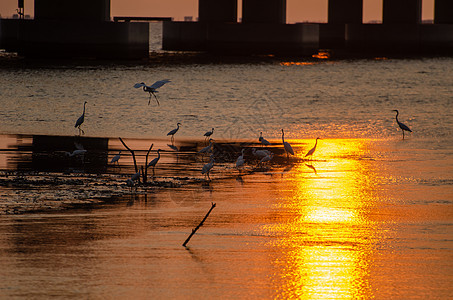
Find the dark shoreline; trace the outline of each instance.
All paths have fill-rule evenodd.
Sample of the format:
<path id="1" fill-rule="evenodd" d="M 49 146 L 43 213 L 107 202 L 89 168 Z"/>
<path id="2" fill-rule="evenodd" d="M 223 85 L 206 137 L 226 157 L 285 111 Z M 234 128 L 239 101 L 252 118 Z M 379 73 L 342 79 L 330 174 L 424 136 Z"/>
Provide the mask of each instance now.
<path id="1" fill-rule="evenodd" d="M 345 53 L 330 51 L 325 52 L 329 54 L 323 57 L 272 55 L 252 55 L 222 54 L 203 52 L 180 52 L 160 51 L 158 52 L 151 52 L 149 58 L 138 60 L 111 60 L 89 59 L 45 59 L 27 58 L 19 56 L 15 53 L 0 52 L 0 69 L 17 68 L 70 68 L 84 66 L 101 66 L 105 67 L 122 65 L 121 66 L 190 65 L 219 64 L 277 64 L 290 61 L 299 62 L 320 63 L 328 61 L 355 60 L 359 60 L 368 59 L 372 60 L 379 59 L 414 59 L 451 58 L 453 55 L 430 55 L 416 54 L 412 55 L 402 54 L 368 53 Z"/>

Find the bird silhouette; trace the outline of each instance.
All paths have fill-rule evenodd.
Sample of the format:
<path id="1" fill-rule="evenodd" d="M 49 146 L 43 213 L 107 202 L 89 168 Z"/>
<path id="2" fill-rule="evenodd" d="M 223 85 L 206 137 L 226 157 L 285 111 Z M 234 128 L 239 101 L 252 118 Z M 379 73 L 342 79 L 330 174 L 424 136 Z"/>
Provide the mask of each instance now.
<path id="1" fill-rule="evenodd" d="M 282 128 L 282 141 L 285 151 L 287 155 L 287 158 L 289 158 L 289 154 L 294 155 L 294 151 L 292 147 L 289 143 L 284 140 L 284 131 Z"/>
<path id="2" fill-rule="evenodd" d="M 308 157 L 308 155 L 311 159 L 316 149 L 318 141 L 318 139 L 321 139 L 318 137 L 317 136 L 315 144 L 313 148 L 309 150 L 305 156 L 306 157 Z"/>
<path id="3" fill-rule="evenodd" d="M 177 132 L 179 129 L 180 125 L 182 125 L 182 124 L 178 122 L 177 124 L 177 128 L 174 129 L 167 133 L 167 136 L 171 135 L 171 139 L 173 142 L 174 136 Z"/>
<path id="4" fill-rule="evenodd" d="M 206 139 L 210 137 L 214 132 L 214 128 L 212 128 L 211 131 L 208 131 L 204 134 L 205 138 Z"/>
<path id="5" fill-rule="evenodd" d="M 209 145 L 203 148 L 196 153 L 200 154 L 209 153 L 211 149 L 211 147 L 213 143 L 213 139 L 211 139 L 209 140 L 210 144 Z"/>
<path id="6" fill-rule="evenodd" d="M 83 108 L 83 112 L 82 114 L 77 120 L 74 127 L 79 129 L 79 136 L 81 132 L 84 134 L 83 128 L 82 130 L 80 126 L 83 124 L 85 117 L 85 106 L 86 108 L 87 101 L 85 101 L 84 104 Z"/>
<path id="7" fill-rule="evenodd" d="M 158 157 L 153 159 L 148 165 L 147 167 L 153 167 L 153 178 L 155 174 L 155 167 L 158 162 L 160 159 L 160 151 L 163 151 L 160 149 L 157 150 Z"/>
<path id="8" fill-rule="evenodd" d="M 206 174 L 207 177 L 210 181 L 210 177 L 209 174 L 214 165 L 215 160 L 213 159 L 215 158 L 211 158 L 211 161 L 203 166 L 202 169 L 201 173 L 204 174 Z"/>
<path id="9" fill-rule="evenodd" d="M 271 143 L 264 138 L 262 136 L 262 132 L 260 132 L 260 134 L 259 141 L 260 141 L 262 145 L 267 146 L 271 145 Z"/>
<path id="10" fill-rule="evenodd" d="M 394 110 L 392 111 L 396 112 L 396 121 L 400 128 L 401 128 L 403 135 L 403 141 L 404 139 L 404 131 L 412 132 L 412 131 L 408 126 L 401 122 L 399 122 L 398 118 L 399 112 L 398 110 Z"/>
<path id="11" fill-rule="evenodd" d="M 112 164 L 117 163 L 119 166 L 119 162 L 118 162 L 121 156 L 121 151 L 119 151 L 119 153 L 112 158 L 110 163 Z"/>
<path id="12" fill-rule="evenodd" d="M 158 93 L 157 89 L 161 87 L 167 83 L 171 82 L 170 80 L 166 79 L 163 80 L 157 81 L 150 86 L 147 85 L 143 82 L 134 84 L 134 88 L 138 88 L 142 87 L 144 91 L 149 93 L 149 100 L 148 104 L 149 106 L 152 96 L 154 96 L 158 105 L 160 105 L 156 93 Z"/>

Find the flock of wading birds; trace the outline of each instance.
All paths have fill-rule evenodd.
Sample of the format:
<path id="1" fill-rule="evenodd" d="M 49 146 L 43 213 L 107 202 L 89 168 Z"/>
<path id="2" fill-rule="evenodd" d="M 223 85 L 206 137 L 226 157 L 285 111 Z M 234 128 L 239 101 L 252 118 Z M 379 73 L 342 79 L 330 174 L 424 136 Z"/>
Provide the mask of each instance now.
<path id="1" fill-rule="evenodd" d="M 143 88 L 144 91 L 149 93 L 149 98 L 148 105 L 149 105 L 153 96 L 159 106 L 160 104 L 156 94 L 159 92 L 156 90 L 171 81 L 167 79 L 156 81 L 156 82 L 149 86 L 143 82 L 134 84 L 134 88 Z M 270 150 L 256 150 L 254 147 L 252 150 L 254 155 L 260 158 L 260 164 L 272 160 L 274 155 Z M 212 152 L 213 139 L 209 138 L 214 134 L 214 128 L 204 134 L 205 139 L 209 139 L 209 145 L 197 152 L 200 154 L 208 154 Z M 210 180 L 209 174 L 214 165 L 215 159 L 212 154 L 210 157 L 210 162 L 206 164 L 202 167 L 201 173 L 205 175 Z M 284 138 L 284 129 L 282 129 L 282 143 L 288 159 L 290 154 L 294 156 L 294 151 L 290 143 L 286 142 Z M 85 100 L 82 115 L 78 118 L 74 127 L 79 129 L 79 134 L 84 132 L 81 128 L 85 118 L 85 110 L 87 102 Z M 404 138 L 404 131 L 412 132 L 412 130 L 406 125 L 398 120 L 399 110 L 393 110 L 396 114 L 396 121 L 401 130 Z M 129 187 L 135 186 L 135 182 L 140 179 L 140 171 L 133 175 L 126 182 Z M 245 164 L 244 155 L 245 149 L 242 149 L 241 154 L 236 161 L 236 168 L 239 168 Z M 145 168 L 153 167 L 153 171 L 160 158 L 160 153 L 161 149 L 157 150 L 158 157 L 154 158 Z M 176 128 L 168 132 L 166 136 L 170 136 L 173 143 L 174 136 L 178 131 L 181 124 L 178 122 Z M 259 142 L 266 147 L 272 144 L 262 136 L 262 132 L 260 132 Z M 313 148 L 308 151 L 305 156 L 311 158 L 313 155 L 316 149 L 319 137 L 318 137 Z M 121 156 L 121 151 L 111 159 L 111 164 L 118 163 Z M 75 155 L 84 154 L 87 150 L 80 149 L 68 154 L 72 156 Z M 175 150 L 179 150 L 173 144 L 168 146 Z"/>

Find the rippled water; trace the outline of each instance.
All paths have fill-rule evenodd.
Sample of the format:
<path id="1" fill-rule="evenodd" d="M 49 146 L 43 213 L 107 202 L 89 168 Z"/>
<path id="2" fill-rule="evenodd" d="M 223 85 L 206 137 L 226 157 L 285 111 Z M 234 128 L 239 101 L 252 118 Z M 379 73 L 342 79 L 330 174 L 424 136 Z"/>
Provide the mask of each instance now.
<path id="1" fill-rule="evenodd" d="M 213 167 L 212 182 L 197 182 L 177 188 L 158 188 L 148 193 L 116 198 L 105 204 L 63 212 L 0 216 L 0 294 L 7 298 L 170 298 L 289 299 L 390 299 L 448 299 L 452 293 L 453 208 L 452 97 L 453 59 L 449 58 L 319 61 L 266 60 L 259 62 L 142 64 L 38 65 L 24 62 L 21 68 L 0 68 L 0 102 L 0 133 L 44 134 L 70 136 L 77 134 L 74 123 L 81 113 L 84 101 L 88 101 L 84 130 L 87 137 L 107 137 L 142 138 L 136 146 L 145 152 L 151 142 L 167 145 L 166 134 L 180 121 L 183 125 L 175 137 L 178 146 L 183 141 L 202 140 L 204 132 L 215 126 L 215 139 L 256 141 L 260 131 L 271 141 L 280 142 L 281 127 L 295 148 L 297 158 L 288 163 L 273 163 L 272 168 L 241 176 L 228 161 Z M 185 170 L 186 162 L 177 160 L 176 153 L 165 151 L 165 166 L 156 169 L 158 176 L 202 176 L 199 172 L 202 162 L 196 162 Z M 148 94 L 131 87 L 138 81 L 152 82 L 164 78 L 173 80 L 159 90 L 160 107 L 153 100 L 148 107 Z M 185 249 L 181 244 L 210 208 L 212 202 L 218 205 Z M 393 109 L 400 109 L 400 119 L 415 131 L 403 140 L 395 122 Z M 317 136 L 321 136 L 313 161 L 302 160 Z M 1 168 L 12 168 L 7 145 L 2 145 Z M 119 143 L 109 143 L 105 153 L 109 159 L 117 152 Z M 253 168 L 249 152 L 246 156 L 247 168 Z M 106 166 L 105 173 L 113 174 L 116 169 Z"/>
<path id="2" fill-rule="evenodd" d="M 81 115 L 84 101 L 88 102 L 84 127 L 87 136 L 165 137 L 167 132 L 176 127 L 177 122 L 183 123 L 177 136 L 200 137 L 212 127 L 216 128 L 215 137 L 232 139 L 243 138 L 256 138 L 261 130 L 267 138 L 280 138 L 280 128 L 286 128 L 288 138 L 314 138 L 320 136 L 335 138 L 356 137 L 370 137 L 385 138 L 398 135 L 392 109 L 400 109 L 400 120 L 412 128 L 416 137 L 444 137 L 450 135 L 453 127 L 451 108 L 453 89 L 451 82 L 453 75 L 453 58 L 434 58 L 411 60 L 364 60 L 303 63 L 299 62 L 275 61 L 270 63 L 190 64 L 161 64 L 72 66 L 56 65 L 49 67 L 28 67 L 0 70 L 0 97 L 3 109 L 0 114 L 0 132 L 5 133 L 50 134 L 69 135 L 76 134 L 75 121 Z M 149 83 L 166 78 L 173 81 L 159 89 L 160 107 L 153 101 L 148 105 L 148 94 L 131 86 L 142 81 Z"/>
<path id="3" fill-rule="evenodd" d="M 439 145 L 433 149 L 419 149 L 416 141 L 398 139 L 385 141 L 350 139 L 321 140 L 314 160 L 285 165 L 276 165 L 271 169 L 235 178 L 221 178 L 225 165 L 213 169 L 213 181 L 208 184 L 193 184 L 174 189 L 158 189 L 144 195 L 130 195 L 96 207 L 56 213 L 41 213 L 17 216 L 0 216 L 0 293 L 6 297 L 33 298 L 63 297 L 76 298 L 208 298 L 277 299 L 300 298 L 305 299 L 450 298 L 453 261 L 451 257 L 453 220 L 451 147 Z M 181 244 L 210 208 L 213 201 L 217 206 L 185 249 Z M 300 140 L 296 152 L 300 158 L 312 143 Z M 245 158 L 251 166 L 250 156 Z M 157 169 L 159 175 L 165 169 Z"/>

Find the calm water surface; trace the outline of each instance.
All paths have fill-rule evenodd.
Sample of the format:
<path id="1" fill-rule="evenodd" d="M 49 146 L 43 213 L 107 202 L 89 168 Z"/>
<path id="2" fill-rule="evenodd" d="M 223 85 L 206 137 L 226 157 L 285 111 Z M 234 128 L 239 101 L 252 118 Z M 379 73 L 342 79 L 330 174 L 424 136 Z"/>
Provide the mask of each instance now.
<path id="1" fill-rule="evenodd" d="M 1 133 L 51 134 L 72 135 L 77 133 L 73 126 L 82 109 L 83 101 L 88 101 L 85 129 L 87 136 L 161 138 L 180 121 L 183 125 L 175 138 L 201 138 L 205 130 L 215 127 L 215 138 L 256 140 L 261 130 L 268 139 L 279 142 L 281 128 L 285 128 L 299 158 L 295 163 L 236 178 L 221 178 L 228 165 L 212 169 L 214 180 L 208 184 L 195 184 L 173 189 L 161 189 L 146 195 L 132 195 L 95 208 L 0 217 L 0 295 L 5 298 L 169 298 L 286 299 L 290 298 L 313 299 L 448 299 L 453 291 L 453 220 L 452 97 L 453 59 L 439 58 L 411 60 L 363 60 L 310 63 L 285 61 L 269 63 L 153 65 L 61 66 L 0 70 Z M 150 82 L 169 77 L 173 82 L 160 89 L 161 107 L 153 101 L 149 107 L 146 93 L 131 87 L 136 81 Z M 218 204 L 203 226 L 184 249 L 181 244 L 210 208 L 212 202 Z M 400 109 L 400 119 L 415 131 L 403 141 L 396 126 L 392 109 Z M 300 160 L 313 145 L 315 136 L 321 136 L 313 162 Z"/>

